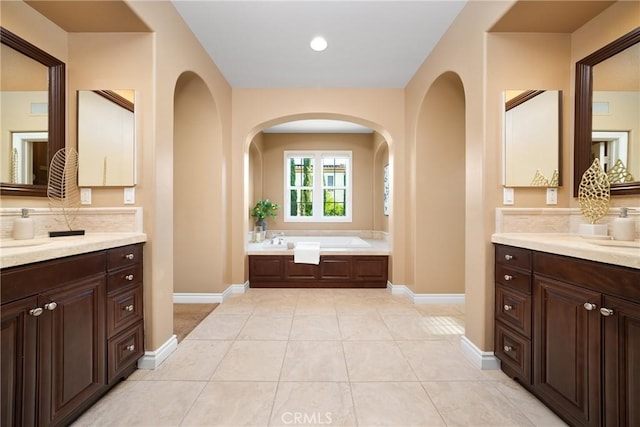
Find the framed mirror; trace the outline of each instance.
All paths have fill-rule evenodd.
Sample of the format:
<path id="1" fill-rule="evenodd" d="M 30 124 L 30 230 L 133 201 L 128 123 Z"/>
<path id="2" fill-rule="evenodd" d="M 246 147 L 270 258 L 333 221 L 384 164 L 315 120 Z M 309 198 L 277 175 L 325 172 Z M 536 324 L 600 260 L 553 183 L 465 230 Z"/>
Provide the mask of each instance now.
<path id="1" fill-rule="evenodd" d="M 640 27 L 636 29 L 600 49 L 576 63 L 576 86 L 574 152 L 574 197 L 576 197 L 582 176 L 596 157 L 605 161 L 607 171 L 611 181 L 611 195 L 640 194 L 640 72 Z"/>
<path id="2" fill-rule="evenodd" d="M 78 115 L 79 186 L 84 187 L 111 186 L 135 186 L 135 92 L 131 90 L 82 90 L 77 92 Z"/>
<path id="3" fill-rule="evenodd" d="M 503 184 L 508 187 L 557 187 L 561 185 L 561 114 L 562 93 L 558 90 L 506 90 L 504 94 L 504 134 L 503 143 L 504 171 Z"/>
<path id="4" fill-rule="evenodd" d="M 0 26 L 0 39 L 2 52 L 0 93 L 2 105 L 2 164 L 0 168 L 3 172 L 0 187 L 1 195 L 46 197 L 47 170 L 54 153 L 65 146 L 65 63 L 61 61 L 4 28 Z M 42 71 L 46 84 L 41 87 L 28 87 L 24 81 L 29 79 L 20 78 L 39 66 Z M 38 133 L 34 139 L 22 138 L 20 143 L 14 143 L 13 134 Z M 41 121 L 34 125 L 34 116 L 40 116 Z M 22 144 L 22 156 L 15 144 Z M 41 95 L 27 92 L 43 92 Z M 17 97 L 22 101 L 14 102 Z M 11 58 L 16 61 L 4 60 Z"/>

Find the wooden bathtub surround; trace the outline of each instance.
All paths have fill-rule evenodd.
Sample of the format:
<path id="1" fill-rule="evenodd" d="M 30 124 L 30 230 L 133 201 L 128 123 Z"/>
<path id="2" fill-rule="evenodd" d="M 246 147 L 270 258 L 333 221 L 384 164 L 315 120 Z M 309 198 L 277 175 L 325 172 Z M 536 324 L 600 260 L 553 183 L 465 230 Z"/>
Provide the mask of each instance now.
<path id="1" fill-rule="evenodd" d="M 384 255 L 321 255 L 319 265 L 295 263 L 293 255 L 249 255 L 249 278 L 250 286 L 256 288 L 285 288 L 289 287 L 312 288 L 386 288 L 388 279 L 388 256 Z"/>

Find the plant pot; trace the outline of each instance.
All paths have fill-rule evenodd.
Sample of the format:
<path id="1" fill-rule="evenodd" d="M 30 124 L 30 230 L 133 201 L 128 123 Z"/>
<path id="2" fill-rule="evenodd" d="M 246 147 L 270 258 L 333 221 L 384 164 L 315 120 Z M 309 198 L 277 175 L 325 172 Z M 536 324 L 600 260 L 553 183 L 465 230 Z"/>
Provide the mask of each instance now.
<path id="1" fill-rule="evenodd" d="M 262 231 L 265 232 L 267 231 L 267 224 L 265 220 L 266 219 L 257 219 L 255 223 L 256 226 L 260 226 L 262 227 Z"/>

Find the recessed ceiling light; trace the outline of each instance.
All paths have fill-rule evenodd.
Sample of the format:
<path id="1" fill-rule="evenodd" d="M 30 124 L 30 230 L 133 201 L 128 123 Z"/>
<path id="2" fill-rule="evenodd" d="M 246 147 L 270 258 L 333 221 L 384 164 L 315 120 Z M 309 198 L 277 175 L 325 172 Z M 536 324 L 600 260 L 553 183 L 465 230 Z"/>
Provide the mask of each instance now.
<path id="1" fill-rule="evenodd" d="M 319 36 L 313 38 L 310 43 L 310 46 L 313 50 L 318 52 L 323 51 L 327 48 L 327 42 L 323 37 Z"/>

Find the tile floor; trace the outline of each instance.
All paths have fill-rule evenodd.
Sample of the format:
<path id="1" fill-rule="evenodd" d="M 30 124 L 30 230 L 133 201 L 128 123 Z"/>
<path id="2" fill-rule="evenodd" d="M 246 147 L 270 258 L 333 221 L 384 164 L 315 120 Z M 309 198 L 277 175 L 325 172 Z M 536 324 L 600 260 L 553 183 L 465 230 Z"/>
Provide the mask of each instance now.
<path id="1" fill-rule="evenodd" d="M 406 298 L 382 289 L 250 289 L 247 293 L 233 296 L 218 307 L 179 345 L 177 350 L 155 371 L 138 370 L 87 411 L 74 425 L 145 426 L 399 426 L 553 426 L 565 424 L 526 391 L 499 371 L 480 371 L 461 354 L 460 339 L 464 330 L 464 307 L 460 305 L 414 305 Z"/>

